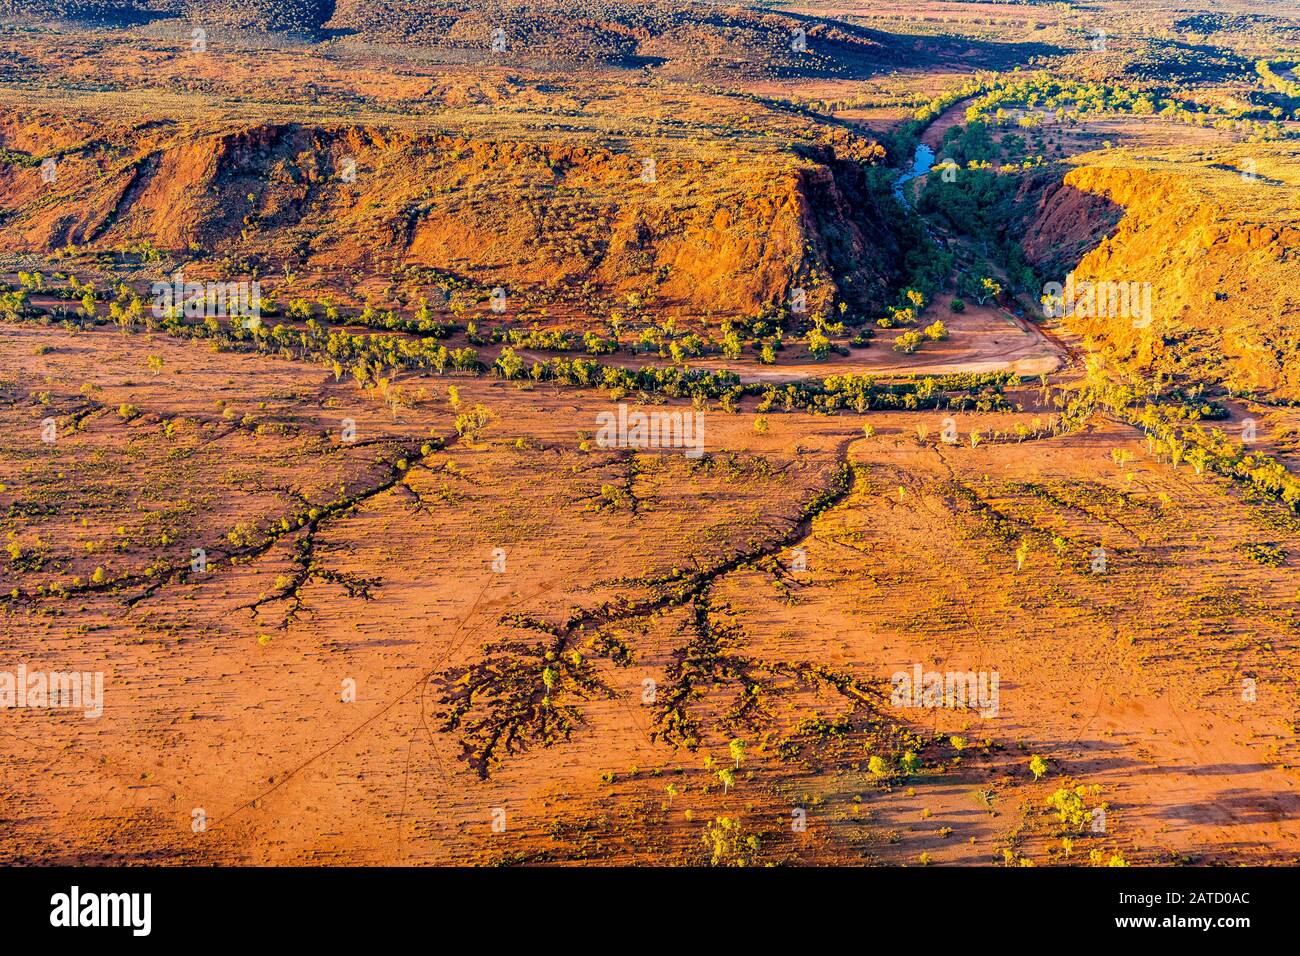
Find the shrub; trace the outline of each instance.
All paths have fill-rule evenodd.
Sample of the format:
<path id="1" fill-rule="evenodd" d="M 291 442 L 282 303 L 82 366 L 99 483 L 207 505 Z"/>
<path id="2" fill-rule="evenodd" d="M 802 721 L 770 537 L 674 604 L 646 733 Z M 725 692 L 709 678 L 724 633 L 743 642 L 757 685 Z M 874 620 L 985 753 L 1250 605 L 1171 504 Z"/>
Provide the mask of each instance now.
<path id="1" fill-rule="evenodd" d="M 1058 789 L 1050 796 L 1047 802 L 1047 806 L 1056 811 L 1061 822 L 1078 831 L 1092 818 L 1083 798 L 1085 790 L 1082 786 L 1073 789 L 1067 788 Z"/>
<path id="2" fill-rule="evenodd" d="M 470 410 L 457 416 L 454 427 L 461 438 L 470 442 L 475 440 L 479 432 L 484 427 L 492 420 L 492 413 L 487 407 L 481 404 L 475 404 Z"/>
<path id="3" fill-rule="evenodd" d="M 807 333 L 806 342 L 810 353 L 814 360 L 820 361 L 826 358 L 831 346 L 830 340 L 818 329 L 812 329 Z"/>
<path id="4" fill-rule="evenodd" d="M 718 817 L 712 822 L 706 825 L 702 841 L 710 851 L 710 865 L 739 867 L 756 865 L 761 842 L 757 836 L 746 832 L 740 821 L 727 817 Z"/>
<path id="5" fill-rule="evenodd" d="M 900 759 L 900 768 L 904 774 L 910 776 L 914 774 L 919 770 L 921 763 L 920 758 L 911 750 L 904 752 Z"/>
<path id="6" fill-rule="evenodd" d="M 907 354 L 911 354 L 917 351 L 922 341 L 922 334 L 914 330 L 910 330 L 899 335 L 895 340 L 893 344 L 893 350 Z"/>
<path id="7" fill-rule="evenodd" d="M 1246 555 L 1254 561 L 1263 565 L 1271 567 L 1280 567 L 1286 560 L 1286 551 L 1280 547 L 1262 543 L 1247 543 L 1241 547 Z"/>

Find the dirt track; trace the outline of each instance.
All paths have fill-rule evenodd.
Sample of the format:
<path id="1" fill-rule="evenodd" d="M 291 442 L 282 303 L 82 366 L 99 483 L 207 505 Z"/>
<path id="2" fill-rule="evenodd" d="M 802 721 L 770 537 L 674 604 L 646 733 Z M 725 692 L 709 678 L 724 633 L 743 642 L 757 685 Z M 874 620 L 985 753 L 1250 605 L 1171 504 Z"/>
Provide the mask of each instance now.
<path id="1" fill-rule="evenodd" d="M 969 301 L 963 313 L 953 313 L 948 307 L 952 295 L 942 294 L 923 315 L 922 325 L 941 318 L 951 333 L 946 341 L 926 342 L 911 356 L 893 350 L 890 344 L 901 330 L 879 330 L 866 349 L 852 349 L 849 356 L 833 354 L 818 362 L 803 352 L 802 344 L 794 343 L 781 355 L 779 367 L 763 365 L 749 356 L 734 360 L 712 357 L 692 359 L 687 363 L 694 368 L 715 370 L 726 369 L 738 374 L 742 382 L 792 382 L 810 378 L 849 374 L 878 376 L 928 374 L 980 373 L 1008 371 L 1030 377 L 1057 372 L 1069 359 L 1068 349 L 1035 325 L 991 303 L 982 306 Z M 601 358 L 605 363 L 634 368 L 660 364 L 661 360 L 652 355 L 631 356 L 621 353 Z M 522 349 L 516 352 L 528 361 L 544 361 L 556 354 Z M 490 362 L 500 350 L 496 348 L 484 348 L 481 355 Z"/>

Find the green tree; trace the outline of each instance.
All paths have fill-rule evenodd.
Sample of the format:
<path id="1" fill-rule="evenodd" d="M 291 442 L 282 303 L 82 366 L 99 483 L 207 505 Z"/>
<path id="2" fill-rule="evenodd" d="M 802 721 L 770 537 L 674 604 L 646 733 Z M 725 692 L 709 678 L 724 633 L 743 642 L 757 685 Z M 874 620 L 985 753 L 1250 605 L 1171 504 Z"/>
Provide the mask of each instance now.
<path id="1" fill-rule="evenodd" d="M 523 375 L 524 361 L 518 357 L 512 348 L 504 347 L 494 366 L 505 380 L 513 380 Z"/>
<path id="2" fill-rule="evenodd" d="M 730 787 L 734 785 L 735 781 L 735 770 L 732 768 L 724 767 L 717 771 L 717 776 L 724 785 L 724 794 L 728 791 Z"/>
<path id="3" fill-rule="evenodd" d="M 740 358 L 742 350 L 743 344 L 739 334 L 734 331 L 728 331 L 723 337 L 721 345 L 723 356 L 729 360 L 736 360 Z"/>
<path id="4" fill-rule="evenodd" d="M 910 330 L 900 334 L 895 340 L 893 344 L 893 350 L 906 354 L 911 354 L 917 351 L 923 339 L 922 334 L 915 330 Z"/>
<path id="5" fill-rule="evenodd" d="M 817 361 L 824 360 L 829 353 L 832 343 L 820 329 L 815 328 L 808 331 L 806 341 L 811 356 Z"/>
<path id="6" fill-rule="evenodd" d="M 703 836 L 703 842 L 710 851 L 710 865 L 715 866 L 741 867 L 755 865 L 762 841 L 755 835 L 747 833 L 740 821 L 725 817 L 718 817 L 711 823 L 707 824 Z"/>
<path id="7" fill-rule="evenodd" d="M 729 746 L 729 751 L 735 763 L 735 768 L 738 768 L 742 758 L 744 757 L 746 746 L 743 740 L 739 738 L 735 738 L 730 741 Z"/>
<path id="8" fill-rule="evenodd" d="M 980 305 L 984 305 L 989 298 L 995 298 L 1001 294 L 1003 290 L 1000 284 L 992 278 L 986 277 L 981 279 L 980 285 L 977 294 L 977 298 Z"/>

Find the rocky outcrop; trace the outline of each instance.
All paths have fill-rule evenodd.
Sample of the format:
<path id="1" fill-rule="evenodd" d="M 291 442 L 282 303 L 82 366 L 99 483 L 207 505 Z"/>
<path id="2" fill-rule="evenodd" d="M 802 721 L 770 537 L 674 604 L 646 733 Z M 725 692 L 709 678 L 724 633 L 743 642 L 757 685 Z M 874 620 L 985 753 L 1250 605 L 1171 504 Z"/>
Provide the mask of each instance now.
<path id="1" fill-rule="evenodd" d="M 773 151 L 734 158 L 668 151 L 653 155 L 573 142 L 483 140 L 378 127 L 271 124 L 201 132 L 168 121 L 134 129 L 98 130 L 81 140 L 78 126 L 59 128 L 36 116 L 0 123 L 0 144 L 10 149 L 12 162 L 0 164 L 0 238 L 12 250 L 46 251 L 68 245 L 113 250 L 145 243 L 181 255 L 247 264 L 250 270 L 298 269 L 388 275 L 410 268 L 432 268 L 485 285 L 621 299 L 631 294 L 693 312 L 750 313 L 787 301 L 793 284 L 807 288 L 810 312 L 841 302 L 864 312 L 880 308 L 899 262 L 896 244 L 859 159 L 846 159 L 829 145 L 798 153 Z M 57 156 L 57 181 L 42 182 L 36 157 Z"/>
<path id="2" fill-rule="evenodd" d="M 1078 282 L 1150 283 L 1152 312 L 1149 323 L 1126 315 L 1072 316 L 1065 320 L 1070 328 L 1111 348 L 1122 359 L 1144 369 L 1188 374 L 1199 380 L 1217 382 L 1230 388 L 1290 400 L 1300 399 L 1300 224 L 1297 220 L 1300 172 L 1294 161 L 1275 147 L 1257 145 L 1217 157 L 1088 157 L 1054 184 L 1038 183 L 1038 198 L 1025 224 L 1024 248 L 1041 273 L 1061 279 L 1072 269 Z"/>

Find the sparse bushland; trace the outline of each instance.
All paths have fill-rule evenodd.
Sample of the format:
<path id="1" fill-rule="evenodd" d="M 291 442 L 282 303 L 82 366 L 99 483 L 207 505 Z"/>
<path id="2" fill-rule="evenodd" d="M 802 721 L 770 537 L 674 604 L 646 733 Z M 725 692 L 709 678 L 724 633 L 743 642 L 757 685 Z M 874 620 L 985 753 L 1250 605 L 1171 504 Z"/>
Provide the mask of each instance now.
<path id="1" fill-rule="evenodd" d="M 1198 475 L 1210 472 L 1243 482 L 1267 497 L 1278 500 L 1294 511 L 1300 511 L 1300 479 L 1266 451 L 1250 449 L 1246 444 L 1231 439 L 1222 429 L 1204 424 L 1222 414 L 1221 410 L 1203 402 L 1190 403 L 1175 389 L 1166 389 L 1154 383 L 1113 381 L 1100 372 L 1101 365 L 1094 365 L 1088 380 L 1071 395 L 1060 416 L 1061 429 L 1081 428 L 1093 414 L 1102 412 L 1139 429 L 1145 434 L 1151 455 L 1177 469 L 1184 464 Z"/>
<path id="2" fill-rule="evenodd" d="M 1017 107 L 1053 113 L 1058 123 L 1078 123 L 1084 116 L 1115 113 L 1145 116 L 1154 115 L 1197 126 L 1208 126 L 1245 133 L 1254 141 L 1285 139 L 1287 134 L 1275 116 L 1267 110 L 1247 106 L 1234 109 L 1216 104 L 1206 104 L 1179 96 L 1172 87 L 1110 82 L 1085 82 L 1055 77 L 1043 71 L 999 77 L 966 108 L 966 120 L 1004 124 L 1008 121 L 1007 107 Z"/>

